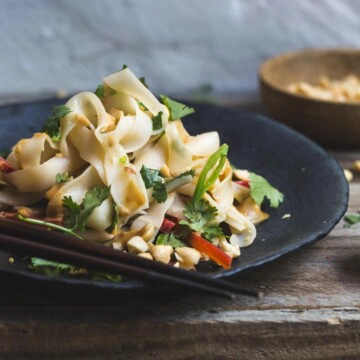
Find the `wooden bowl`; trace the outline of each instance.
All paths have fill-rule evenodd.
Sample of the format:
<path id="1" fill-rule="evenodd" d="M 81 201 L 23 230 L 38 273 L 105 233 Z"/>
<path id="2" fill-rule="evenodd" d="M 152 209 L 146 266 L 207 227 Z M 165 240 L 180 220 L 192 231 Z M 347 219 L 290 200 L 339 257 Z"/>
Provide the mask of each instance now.
<path id="1" fill-rule="evenodd" d="M 325 146 L 335 148 L 360 148 L 360 102 L 346 102 L 326 101 L 295 94 L 288 90 L 288 84 L 302 81 L 315 84 L 321 76 L 326 76 L 330 79 L 341 79 L 346 76 L 352 74 L 360 77 L 360 50 L 350 49 L 312 49 L 287 53 L 271 58 L 263 63 L 259 71 L 259 77 L 263 104 L 269 116 L 292 127 Z"/>

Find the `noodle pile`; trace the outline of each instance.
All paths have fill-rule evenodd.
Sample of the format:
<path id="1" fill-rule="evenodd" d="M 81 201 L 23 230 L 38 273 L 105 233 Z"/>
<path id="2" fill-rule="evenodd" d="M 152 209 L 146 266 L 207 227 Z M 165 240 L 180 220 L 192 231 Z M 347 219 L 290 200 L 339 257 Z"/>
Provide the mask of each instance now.
<path id="1" fill-rule="evenodd" d="M 60 119 L 58 136 L 50 136 L 48 132 L 35 133 L 31 138 L 20 140 L 12 149 L 7 161 L 15 171 L 1 174 L 2 187 L 0 193 L 0 205 L 3 209 L 11 207 L 17 209 L 30 206 L 46 200 L 46 219 L 61 219 L 65 217 L 64 198 L 70 198 L 80 206 L 87 193 L 95 188 L 109 187 L 109 195 L 99 206 L 95 207 L 87 219 L 85 232 L 81 233 L 84 239 L 103 243 L 118 249 L 135 253 L 162 261 L 156 254 L 156 247 L 169 246 L 155 243 L 166 216 L 177 221 L 187 220 L 184 214 L 185 205 L 193 196 L 201 172 L 208 160 L 220 147 L 219 135 L 215 131 L 192 136 L 186 131 L 181 120 L 172 118 L 171 104 L 161 103 L 150 91 L 128 68 L 124 69 L 104 78 L 100 97 L 91 92 L 82 92 L 72 97 L 65 105 L 68 110 Z M 248 181 L 248 173 L 244 171 L 234 171 L 227 158 L 217 178 L 201 198 L 216 210 L 215 222 L 226 227 L 229 236 L 214 237 L 210 241 L 232 257 L 240 255 L 240 247 L 251 245 L 256 235 L 255 223 L 268 218 L 250 196 L 250 189 L 234 179 Z M 154 188 L 147 188 L 140 169 L 156 170 L 166 182 L 166 199 L 159 201 L 154 196 Z M 189 246 L 174 246 L 177 266 L 194 267 L 195 263 L 185 264 Z M 142 250 L 136 250 L 134 238 L 143 240 L 146 244 Z M 57 181 L 60 174 L 70 174 L 66 182 Z M 199 258 L 207 260 L 207 256 L 199 251 Z"/>

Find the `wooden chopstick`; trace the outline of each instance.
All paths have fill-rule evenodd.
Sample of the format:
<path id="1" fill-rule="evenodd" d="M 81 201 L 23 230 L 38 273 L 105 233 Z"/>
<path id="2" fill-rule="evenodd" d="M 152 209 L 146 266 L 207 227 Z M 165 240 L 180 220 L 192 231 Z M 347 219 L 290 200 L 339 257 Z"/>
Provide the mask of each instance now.
<path id="1" fill-rule="evenodd" d="M 205 292 L 229 298 L 233 298 L 235 294 L 240 294 L 258 297 L 256 293 L 225 281 L 213 278 L 204 274 L 176 268 L 157 262 L 145 259 L 135 255 L 126 253 L 93 243 L 81 240 L 44 228 L 5 218 L 0 218 L 0 248 L 9 251 L 16 251 L 28 255 L 71 264 L 83 267 L 120 274 L 155 284 L 177 286 Z"/>

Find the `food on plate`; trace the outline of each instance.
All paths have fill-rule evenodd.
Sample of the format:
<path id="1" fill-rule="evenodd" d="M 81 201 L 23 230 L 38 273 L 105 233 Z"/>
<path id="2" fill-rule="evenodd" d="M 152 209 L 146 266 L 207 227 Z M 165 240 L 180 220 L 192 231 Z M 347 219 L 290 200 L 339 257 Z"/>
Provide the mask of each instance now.
<path id="1" fill-rule="evenodd" d="M 360 102 L 360 78 L 354 75 L 350 75 L 338 80 L 332 80 L 325 76 L 321 76 L 315 84 L 311 84 L 307 82 L 302 82 L 292 83 L 287 87 L 290 91 L 296 94 L 304 96 L 323 100 L 345 102 Z"/>
<path id="2" fill-rule="evenodd" d="M 72 97 L 65 105 L 55 106 L 40 132 L 15 144 L 6 158 L 0 158 L 0 172 L 1 176 L 0 199 L 1 215 L 64 232 L 82 239 L 95 242 L 150 259 L 193 270 L 200 261 L 211 260 L 226 269 L 231 267 L 232 259 L 240 255 L 240 248 L 251 244 L 256 236 L 255 224 L 265 220 L 270 216 L 260 208 L 265 197 L 269 200 L 270 206 L 277 207 L 283 200 L 283 194 L 270 185 L 263 177 L 245 170 L 234 169 L 227 158 L 228 146 L 220 143 L 219 134 L 215 131 L 191 136 L 183 125 L 181 118 L 193 113 L 194 109 L 162 95 L 159 101 L 149 90 L 143 78 L 138 79 L 125 65 L 122 70 L 107 76 L 95 92 L 82 92 Z M 34 259 L 31 267 L 51 266 L 55 264 L 41 259 Z M 62 271 L 66 265 L 60 264 L 57 270 Z"/>

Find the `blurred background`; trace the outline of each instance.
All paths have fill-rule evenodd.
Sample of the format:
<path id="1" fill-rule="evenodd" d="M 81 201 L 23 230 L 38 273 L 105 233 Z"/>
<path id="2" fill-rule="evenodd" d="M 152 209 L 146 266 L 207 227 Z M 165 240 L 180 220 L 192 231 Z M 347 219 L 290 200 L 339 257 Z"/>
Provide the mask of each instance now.
<path id="1" fill-rule="evenodd" d="M 117 0 L 0 0 L 0 102 L 37 96 L 48 97 L 54 94 L 71 94 L 80 90 L 94 90 L 104 76 L 119 69 L 126 63 L 138 76 L 144 76 L 153 92 L 189 98 L 235 99 L 240 102 L 244 99 L 257 98 L 257 73 L 259 65 L 267 58 L 284 51 L 313 47 L 360 47 L 360 2 L 355 0 L 290 1 L 285 0 Z"/>

